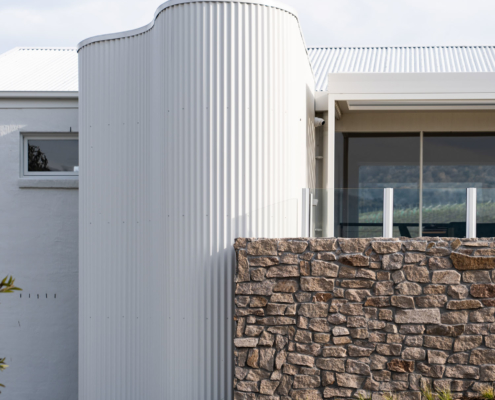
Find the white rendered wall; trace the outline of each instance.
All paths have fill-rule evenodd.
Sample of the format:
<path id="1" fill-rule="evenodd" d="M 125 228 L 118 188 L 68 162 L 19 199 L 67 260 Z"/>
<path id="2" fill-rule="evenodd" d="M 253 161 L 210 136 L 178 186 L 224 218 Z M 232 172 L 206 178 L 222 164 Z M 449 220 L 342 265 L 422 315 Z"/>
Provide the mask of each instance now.
<path id="1" fill-rule="evenodd" d="M 12 106 L 8 100 L 0 100 L 0 280 L 9 273 L 14 276 L 18 285 L 23 289 L 22 294 L 0 294 L 0 357 L 5 356 L 10 367 L 0 374 L 0 382 L 7 386 L 1 389 L 0 399 L 8 400 L 76 400 L 78 388 L 77 342 L 78 333 L 78 191 L 59 189 L 22 189 L 18 186 L 20 159 L 20 131 L 31 132 L 77 132 L 78 126 L 77 100 L 72 100 L 73 109 L 22 109 L 23 103 L 18 101 L 15 109 L 7 108 Z M 50 107 L 39 100 L 33 107 Z"/>
<path id="2" fill-rule="evenodd" d="M 307 165 L 314 163 L 314 153 L 305 149 L 314 144 L 314 83 L 297 19 L 292 13 L 265 5 L 234 2 L 192 2 L 166 8 L 158 15 L 153 28 L 136 36 L 84 44 L 79 52 L 80 70 L 81 167 L 80 186 L 80 303 L 79 399 L 212 400 L 231 399 L 233 378 L 232 317 L 234 257 L 233 242 L 237 236 L 279 237 L 300 235 L 301 190 L 315 180 Z"/>

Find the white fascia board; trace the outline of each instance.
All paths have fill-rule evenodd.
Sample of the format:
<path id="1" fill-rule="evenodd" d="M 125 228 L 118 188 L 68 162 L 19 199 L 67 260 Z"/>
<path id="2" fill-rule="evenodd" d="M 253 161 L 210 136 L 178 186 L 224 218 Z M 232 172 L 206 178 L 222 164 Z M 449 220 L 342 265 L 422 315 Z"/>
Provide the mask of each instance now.
<path id="1" fill-rule="evenodd" d="M 419 95 L 421 99 L 431 95 L 441 96 L 436 98 L 466 98 L 459 95 L 475 94 L 475 98 L 486 98 L 485 95 L 495 93 L 495 73 L 485 73 L 330 73 L 328 77 L 328 86 L 329 94 L 341 98 L 337 95 L 353 95 L 352 98 L 357 100 L 356 95 L 373 95 L 372 98 L 392 98 L 392 95 L 399 95 L 399 99 L 409 99 L 415 97 L 412 95 Z"/>
<path id="2" fill-rule="evenodd" d="M 475 100 L 390 100 L 386 101 L 380 100 L 374 100 L 370 101 L 362 100 L 351 100 L 347 101 L 348 106 L 350 111 L 371 111 L 375 110 L 380 111 L 400 111 L 423 110 L 495 110 L 495 100 L 483 100 L 477 99 Z"/>
<path id="3" fill-rule="evenodd" d="M 0 98 L 4 98 L 17 99 L 21 98 L 26 99 L 34 99 L 32 98 L 41 99 L 67 99 L 65 98 L 78 99 L 78 91 L 0 91 Z"/>
<path id="4" fill-rule="evenodd" d="M 328 111 L 328 101 L 329 95 L 328 91 L 318 91 L 316 92 L 315 93 L 315 111 L 318 112 L 323 112 Z"/>

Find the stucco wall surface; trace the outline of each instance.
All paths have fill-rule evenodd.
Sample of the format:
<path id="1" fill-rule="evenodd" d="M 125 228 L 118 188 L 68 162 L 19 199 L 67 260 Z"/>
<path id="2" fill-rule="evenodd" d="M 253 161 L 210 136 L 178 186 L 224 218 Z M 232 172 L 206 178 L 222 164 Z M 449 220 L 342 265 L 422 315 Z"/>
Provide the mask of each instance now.
<path id="1" fill-rule="evenodd" d="M 0 382 L 6 385 L 0 397 L 6 400 L 66 400 L 77 399 L 78 255 L 78 191 L 55 189 L 22 189 L 18 187 L 20 156 L 20 131 L 35 132 L 77 132 L 78 120 L 77 109 L 5 109 L 0 102 L 0 279 L 11 273 L 23 291 L 19 294 L 0 294 L 0 356 L 5 358 L 10 367 L 0 374 Z"/>
<path id="2" fill-rule="evenodd" d="M 421 400 L 421 387 L 452 390 L 455 399 L 464 396 L 474 397 L 482 387 L 493 384 L 495 378 L 495 239 L 420 238 L 416 239 L 241 239 L 236 239 L 237 266 L 235 280 L 235 400 L 311 400 L 327 398 L 351 398 L 360 393 L 372 395 L 373 400 L 382 400 L 385 393 L 396 393 L 399 399 Z"/>

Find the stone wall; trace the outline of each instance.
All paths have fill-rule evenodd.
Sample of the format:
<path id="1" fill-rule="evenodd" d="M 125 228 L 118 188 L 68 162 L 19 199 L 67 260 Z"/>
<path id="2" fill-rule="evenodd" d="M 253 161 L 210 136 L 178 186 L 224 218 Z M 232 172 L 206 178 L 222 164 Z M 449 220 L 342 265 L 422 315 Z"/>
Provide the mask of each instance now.
<path id="1" fill-rule="evenodd" d="M 400 399 L 417 400 L 421 399 L 420 388 L 424 385 L 450 389 L 456 398 L 476 395 L 477 390 L 495 381 L 495 283 L 495 273 L 495 239 L 456 239 L 444 238 L 388 239 L 237 239 L 235 243 L 237 262 L 235 297 L 235 359 L 234 400 L 293 400 L 332 398 L 352 398 L 361 391 L 372 392 L 373 400 L 380 400 L 384 393 L 396 392 Z"/>

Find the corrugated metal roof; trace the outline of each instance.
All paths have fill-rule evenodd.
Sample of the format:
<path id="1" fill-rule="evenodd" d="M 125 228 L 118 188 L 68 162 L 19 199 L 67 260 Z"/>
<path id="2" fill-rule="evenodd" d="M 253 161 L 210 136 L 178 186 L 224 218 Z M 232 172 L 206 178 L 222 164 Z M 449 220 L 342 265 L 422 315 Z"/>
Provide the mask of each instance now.
<path id="1" fill-rule="evenodd" d="M 495 72 L 495 46 L 426 46 L 424 47 L 331 47 L 327 48 L 321 47 L 309 48 L 308 52 L 315 76 L 316 90 L 323 91 L 327 89 L 328 73 L 414 73 L 457 72 Z"/>
<path id="2" fill-rule="evenodd" d="M 78 91 L 78 60 L 76 48 L 27 48 L 19 47 L 0 55 L 0 91 L 28 91 L 32 92 L 43 91 Z"/>

